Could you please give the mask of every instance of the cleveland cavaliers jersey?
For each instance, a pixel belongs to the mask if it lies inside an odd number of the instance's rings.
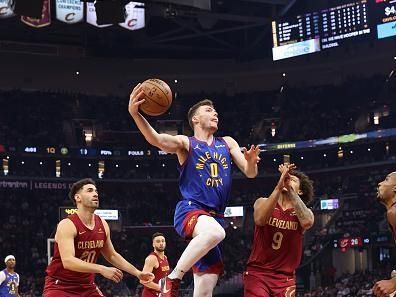
[[[263,226],[255,226],[254,237],[251,254],[248,261],[247,270],[255,270],[282,273],[292,275],[300,264],[302,252],[303,230],[293,208],[282,210],[281,206],[277,203],[267,224]]]
[[[95,225],[92,230],[88,229],[81,221],[77,214],[74,214],[67,217],[74,223],[77,230],[77,234],[74,240],[75,257],[89,263],[96,263],[98,257],[106,241],[106,233],[101,218],[94,214]],[[54,255],[46,270],[48,276],[66,282],[85,283],[94,283],[94,273],[84,273],[68,270],[63,267],[62,261],[60,256],[58,244],[55,241],[54,250]]]
[[[159,265],[157,268],[153,268],[152,274],[153,273],[155,278],[154,278],[153,282],[158,284],[160,280],[168,275],[170,270],[169,264],[166,256],[164,254],[164,258],[162,259],[154,252],[153,252],[149,255],[153,255],[157,258]],[[154,290],[147,287],[144,287],[142,296],[157,296],[158,292]]]
[[[189,137],[189,153],[187,159],[179,168],[180,173],[179,182],[179,188],[183,199],[191,201],[205,209],[216,211],[218,213],[224,213],[225,208],[229,199],[232,180],[232,160],[228,146],[223,138],[214,137],[212,142],[209,146],[206,142],[197,140],[195,137]]]

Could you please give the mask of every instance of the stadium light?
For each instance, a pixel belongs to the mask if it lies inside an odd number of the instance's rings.
[[[3,169],[3,173],[6,177],[8,175],[9,171],[9,160],[7,159],[3,159],[3,167],[2,165]]]
[[[59,178],[60,176],[61,178],[61,160],[56,160],[56,167],[55,176]]]

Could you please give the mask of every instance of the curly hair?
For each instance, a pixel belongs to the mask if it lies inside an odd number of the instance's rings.
[[[293,171],[289,174],[296,176],[299,180],[300,184],[300,189],[302,193],[300,196],[303,202],[307,205],[311,203],[313,199],[314,192],[313,185],[313,181],[309,179],[307,175],[300,171]]]

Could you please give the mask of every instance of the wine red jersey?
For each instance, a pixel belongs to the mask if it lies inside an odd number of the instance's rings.
[[[247,270],[272,271],[279,273],[290,274],[294,274],[296,269],[300,264],[302,252],[303,231],[293,207],[284,211],[278,203],[274,209],[267,224],[263,226],[255,226],[254,237],[251,254],[248,261]]]
[[[105,244],[106,240],[106,232],[102,221],[100,217],[94,214],[95,225],[92,230],[88,229],[81,221],[77,214],[74,214],[67,217],[74,223],[77,230],[77,234],[74,240],[75,257],[89,263],[96,263],[98,256]],[[48,276],[65,282],[86,283],[94,283],[94,273],[81,273],[65,269],[63,266],[59,251],[58,245],[55,241],[54,251],[54,255],[46,270]]]
[[[153,273],[155,277],[153,281],[153,282],[158,283],[160,279],[161,279],[168,275],[170,270],[169,264],[166,256],[162,259],[154,252],[153,252],[148,255],[153,255],[157,258],[159,265],[158,267],[153,269],[152,273]],[[142,297],[157,296],[158,292],[152,289],[145,287],[144,288],[142,293]]]

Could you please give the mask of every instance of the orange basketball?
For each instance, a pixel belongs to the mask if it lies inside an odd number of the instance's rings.
[[[169,108],[172,102],[172,92],[168,84],[163,81],[159,79],[148,79],[143,82],[142,86],[145,97],[145,102],[140,105],[140,109],[146,114],[152,116],[157,116],[162,114],[166,112]]]

